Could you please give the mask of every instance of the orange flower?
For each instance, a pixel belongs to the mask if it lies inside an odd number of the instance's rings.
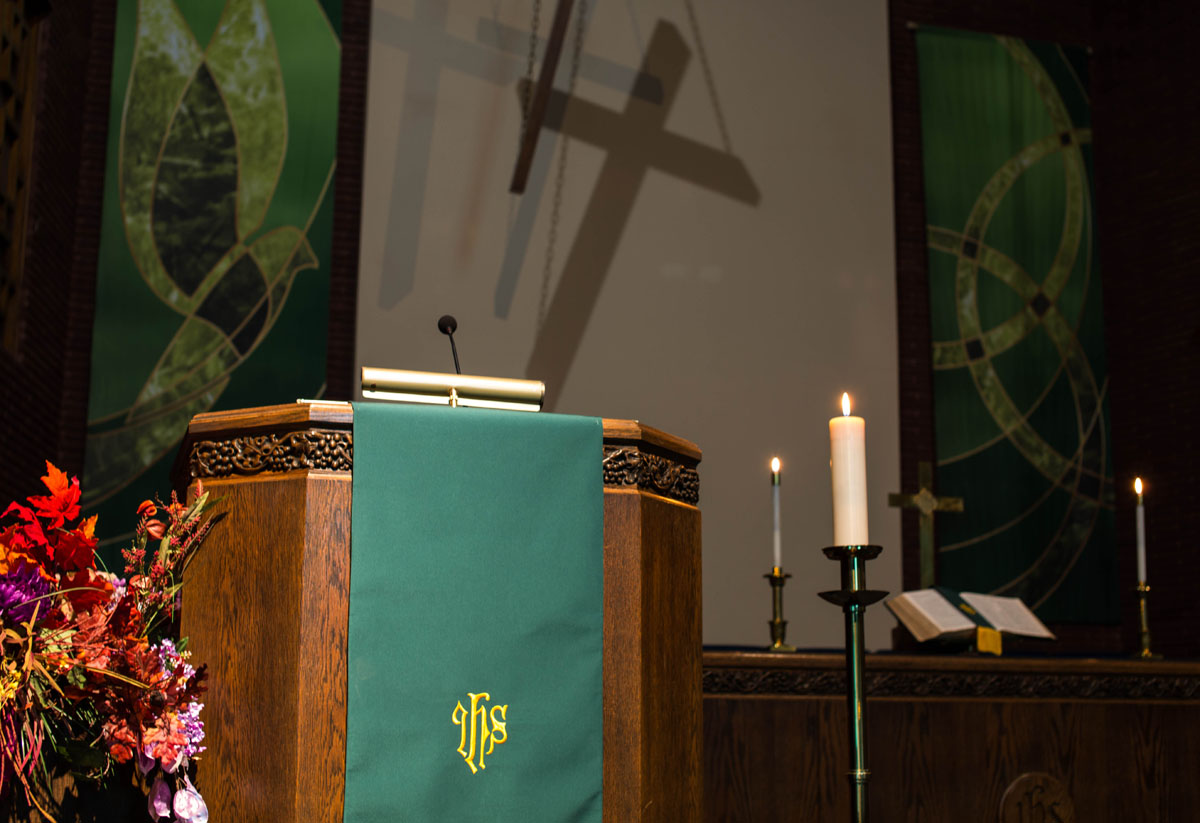
[[[138,506],[137,513],[140,517],[153,517],[157,512],[157,507],[153,501],[146,499]]]
[[[19,571],[27,567],[38,569],[43,577],[48,577],[41,565],[31,556],[10,546],[5,539],[7,532],[0,532],[0,576],[15,571]]]
[[[102,731],[105,741],[109,747],[110,754],[120,763],[130,761],[137,749],[137,738],[124,718],[114,717],[105,724]]]

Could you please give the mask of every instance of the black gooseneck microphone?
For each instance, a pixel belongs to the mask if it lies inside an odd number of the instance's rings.
[[[437,322],[437,327],[441,332],[449,337],[454,361],[457,374],[462,374],[456,347],[454,340],[453,335],[457,328],[457,321],[453,316],[448,314],[441,316]]]

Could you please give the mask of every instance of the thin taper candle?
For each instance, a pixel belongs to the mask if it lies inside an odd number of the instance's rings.
[[[781,514],[780,507],[780,474],[781,464],[779,458],[775,457],[771,460],[772,482],[773,518],[773,552],[774,568],[778,569],[782,568]]]
[[[1145,521],[1143,487],[1142,479],[1139,477],[1135,479],[1134,488],[1137,495],[1136,518],[1136,535],[1138,582],[1143,583],[1147,582],[1146,563],[1145,530]]]

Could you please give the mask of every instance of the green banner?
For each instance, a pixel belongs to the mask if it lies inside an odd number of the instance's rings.
[[[1094,222],[1091,115],[1086,50],[1013,38],[921,27],[917,32],[934,375],[934,409],[939,493],[964,498],[965,513],[939,515],[938,582],[955,589],[1019,596],[1046,621],[1113,622],[1118,620],[1111,456],[1101,293]]]
[[[108,145],[97,282],[84,482],[85,509],[100,512],[101,523],[122,523],[141,500],[169,490],[168,471],[191,416],[212,409],[264,405],[320,395],[324,384],[340,59],[340,0],[117,0]],[[106,529],[110,542],[124,542],[128,537]]]
[[[602,778],[603,502],[601,422],[597,418],[358,402],[354,408],[354,454],[349,634],[345,821],[389,823],[400,820],[473,822],[601,821]]]

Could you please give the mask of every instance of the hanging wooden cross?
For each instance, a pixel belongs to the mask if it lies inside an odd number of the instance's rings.
[[[927,588],[935,585],[934,539],[934,512],[963,512],[963,498],[953,497],[938,497],[932,492],[933,480],[932,465],[928,462],[919,462],[918,467],[918,492],[914,494],[889,493],[888,506],[915,509],[919,512],[919,553],[920,587]]]
[[[574,0],[558,0],[550,34],[546,43],[545,53],[536,86],[529,105],[517,160],[509,192],[520,194],[524,193],[539,135],[542,129],[553,83],[566,34]]]

